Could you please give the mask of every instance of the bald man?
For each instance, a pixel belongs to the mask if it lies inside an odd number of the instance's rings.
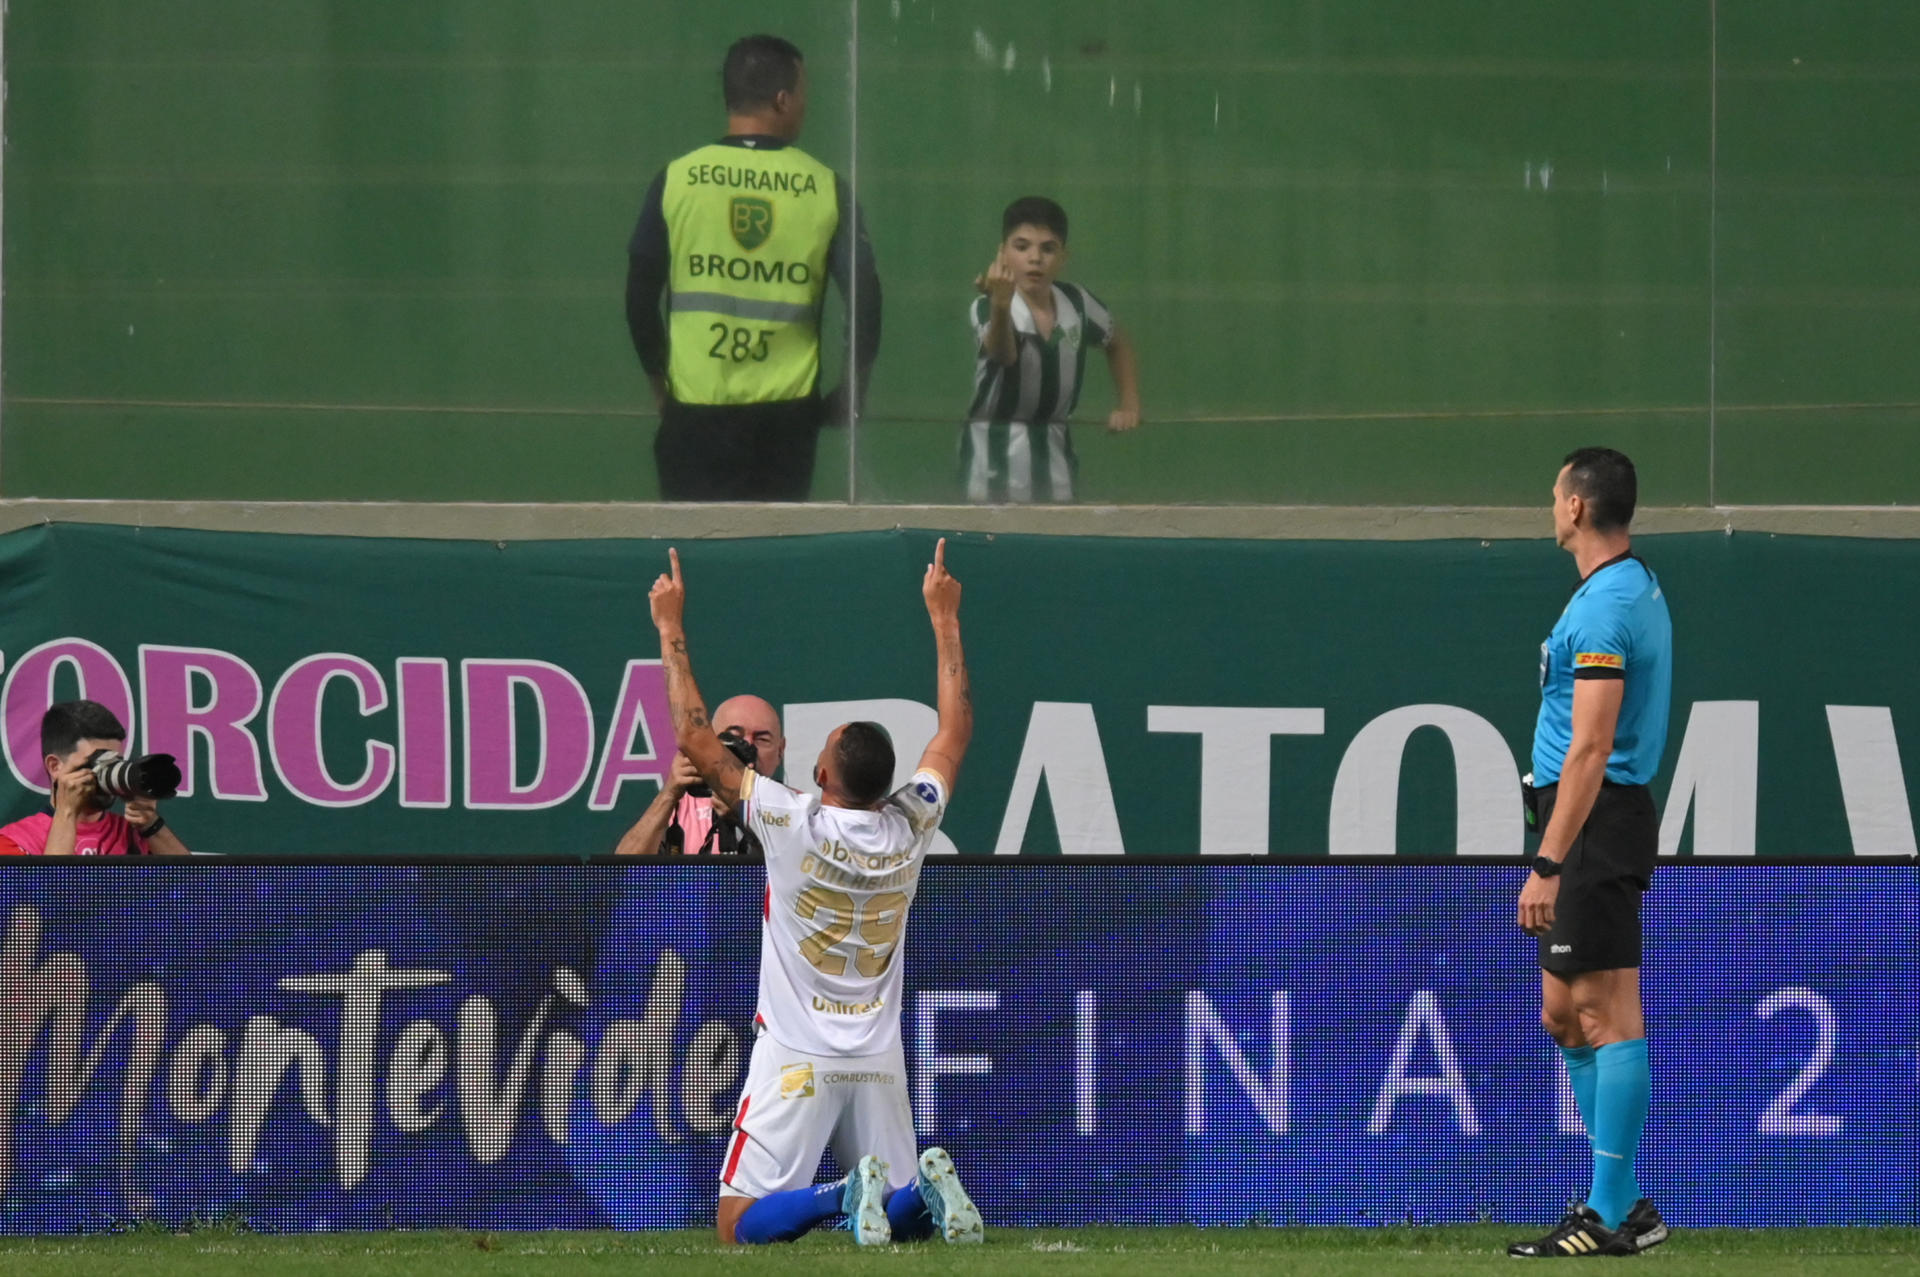
[[[672,770],[648,809],[616,846],[617,854],[706,854],[720,851],[723,832],[715,817],[714,798],[689,793],[690,788],[705,786],[696,768],[683,753],[675,753]],[[739,695],[720,704],[712,718],[717,735],[735,735],[751,743],[757,755],[756,773],[773,778],[782,766],[786,744],[777,710],[768,701],[753,695]]]

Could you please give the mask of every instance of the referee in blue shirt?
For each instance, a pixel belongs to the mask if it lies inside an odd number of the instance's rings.
[[[1537,857],[1518,899],[1518,924],[1538,938],[1543,1026],[1562,1048],[1574,1095],[1593,1148],[1593,1184],[1587,1200],[1544,1237],[1509,1247],[1511,1256],[1551,1258],[1636,1253],[1665,1241],[1667,1229],[1652,1202],[1639,1194],[1634,1162],[1648,1110],[1650,1083],[1639,979],[1642,949],[1641,906],[1657,857],[1658,819],[1648,785],[1659,765],[1667,734],[1672,674],[1672,627],[1659,580],[1631,551],[1629,529],[1637,498],[1636,471],[1627,456],[1606,448],[1583,448],[1567,456],[1553,489],[1556,540],[1574,559],[1582,579],[1540,651],[1542,700],[1536,728],[1527,819],[1541,834]]]

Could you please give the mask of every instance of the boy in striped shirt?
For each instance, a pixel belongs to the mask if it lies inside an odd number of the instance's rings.
[[[980,294],[969,310],[976,337],[976,369],[973,400],[960,448],[968,499],[974,502],[1072,502],[1076,463],[1067,426],[1084,380],[1087,347],[1095,343],[1105,350],[1118,402],[1106,421],[1109,432],[1132,430],[1141,422],[1134,349],[1105,306],[1089,290],[1056,279],[1067,257],[1068,216],[1054,200],[1028,196],[1012,202],[1003,213],[1003,240],[995,260],[975,283]]]

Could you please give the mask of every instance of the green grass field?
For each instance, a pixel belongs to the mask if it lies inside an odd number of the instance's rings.
[[[275,1277],[342,1274],[370,1277],[422,1273],[558,1275],[662,1269],[678,1273],[829,1273],[1028,1274],[1173,1274],[1276,1273],[1339,1276],[1398,1271],[1450,1274],[1510,1269],[1503,1247],[1519,1233],[1501,1225],[1450,1228],[1316,1229],[1165,1229],[990,1230],[985,1246],[960,1248],[938,1244],[857,1251],[845,1233],[817,1233],[794,1245],[722,1250],[706,1232],[368,1233],[272,1237],[218,1228],[176,1235],[156,1230],[82,1239],[0,1238],[0,1269],[11,1275],[135,1274],[139,1277],[212,1277],[269,1272]],[[1920,1274],[1920,1229],[1796,1229],[1759,1231],[1713,1230],[1678,1232],[1667,1245],[1626,1263],[1662,1274]]]

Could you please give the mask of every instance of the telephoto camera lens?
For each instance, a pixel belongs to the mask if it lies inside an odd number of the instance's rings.
[[[90,757],[86,765],[93,771],[99,792],[121,799],[139,798],[162,799],[174,797],[183,778],[173,755],[157,754],[128,759],[111,750],[100,750]]]

